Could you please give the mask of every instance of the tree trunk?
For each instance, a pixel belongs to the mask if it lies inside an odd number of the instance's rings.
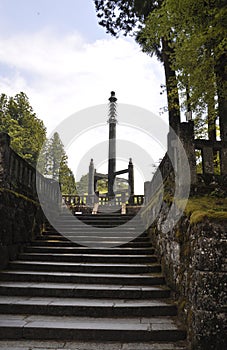
[[[226,65],[227,59],[227,54],[226,52],[221,55],[219,59],[217,59],[215,70],[216,74],[217,87],[218,101],[218,110],[219,118],[220,132],[220,136],[222,141],[227,141],[227,88],[227,63]]]
[[[170,55],[172,51],[167,40],[163,38],[162,39],[162,54],[165,73],[166,80],[167,96],[168,103],[169,117],[169,126],[178,134],[179,130],[180,120],[180,108],[178,91],[176,75],[175,71],[171,68],[171,64]]]
[[[213,101],[208,103],[208,136],[209,140],[214,141],[216,141],[216,121],[215,106],[215,102],[213,98]]]

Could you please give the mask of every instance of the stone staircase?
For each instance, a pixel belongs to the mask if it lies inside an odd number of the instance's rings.
[[[0,272],[0,339],[44,339],[106,342],[107,341],[149,343],[153,347],[157,342],[157,348],[161,349],[160,344],[170,344],[171,349],[185,349],[186,332],[178,322],[176,306],[170,298],[170,291],[166,284],[154,251],[145,232],[136,238],[133,232],[134,224],[131,217],[127,215],[111,214],[100,214],[94,215],[80,216],[75,228],[75,218],[62,216],[59,220],[62,225],[67,228],[67,238],[59,234],[53,229],[49,227],[38,240],[34,241],[19,255],[18,260],[9,262],[8,269]],[[86,232],[86,228],[94,228],[95,235],[91,235]],[[111,243],[114,247],[105,247],[106,242]],[[77,234],[79,243],[74,241]],[[73,242],[69,240],[71,231]],[[103,228],[107,231],[103,237]]]

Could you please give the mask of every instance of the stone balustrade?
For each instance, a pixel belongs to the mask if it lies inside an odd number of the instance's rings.
[[[59,184],[53,180],[47,179],[39,173],[13,150],[10,147],[10,137],[5,133],[0,133],[0,224],[0,267],[6,266],[9,260],[16,258],[19,251],[35,237],[40,235],[43,229],[44,224],[46,220],[41,206],[42,202],[54,209],[54,205],[58,206],[59,202]]]
[[[75,207],[77,206],[81,206],[85,205],[92,206],[96,203],[97,203],[101,206],[103,206],[109,203],[110,203],[110,199],[105,195],[98,195],[100,196],[92,195],[62,195],[63,201],[69,206]],[[115,197],[111,199],[111,205],[117,206],[121,206],[123,204],[127,204],[133,206],[142,206],[144,203],[144,195],[134,195],[129,198],[127,193],[116,193]]]
[[[10,137],[5,133],[0,133],[0,187],[14,191],[26,196],[32,199],[36,200],[40,200],[40,196],[44,195],[45,198],[53,199],[53,202],[58,200],[59,197],[58,184],[56,181],[46,178],[41,174],[32,166],[25,160],[18,155],[10,146]]]
[[[215,156],[219,155],[218,156],[219,164],[219,174],[222,175],[227,175],[227,141],[214,141],[199,139],[195,139],[194,142],[195,146],[195,150],[199,150],[201,152],[202,170],[202,174],[207,174],[214,175],[218,174],[215,171]]]
[[[191,188],[197,188],[202,184],[208,185],[216,183],[222,186],[226,183],[227,171],[227,141],[214,141],[202,139],[195,139],[194,137],[193,122],[181,123],[179,137],[185,152],[189,166],[190,174],[190,182]],[[161,162],[157,168],[151,181],[147,181],[144,185],[145,203],[147,204],[154,195],[159,191],[163,189],[163,184],[169,179],[173,186],[177,168],[178,168],[185,169],[185,160],[182,162],[179,152],[178,141],[171,139],[171,134],[169,134],[168,145],[168,153],[166,153]],[[198,174],[196,163],[198,164],[198,161],[201,162],[202,173]],[[176,181],[175,185],[184,186],[184,177],[182,177],[181,181]],[[196,159],[197,150],[200,152],[200,160]],[[174,163],[178,156],[178,163],[177,167]]]

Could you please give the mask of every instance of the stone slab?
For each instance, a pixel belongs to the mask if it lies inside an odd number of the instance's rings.
[[[0,341],[0,349],[3,350],[65,350],[188,350],[185,345],[181,344],[175,344],[167,343],[169,344],[161,343],[126,343],[103,342],[104,343],[90,342],[85,343],[83,342],[72,342],[40,341],[28,340],[16,341],[11,340],[7,341]]]

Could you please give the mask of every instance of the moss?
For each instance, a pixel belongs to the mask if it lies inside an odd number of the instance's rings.
[[[190,197],[185,208],[185,212],[188,217],[189,217],[191,225],[192,224],[193,224],[201,222],[205,220],[206,219],[213,221],[223,221],[227,220],[227,199],[225,198],[216,198],[208,196],[205,196],[201,197]]]
[[[184,311],[186,304],[186,300],[184,299],[182,299],[178,305],[178,308],[180,313],[184,313]]]
[[[189,244],[188,244],[184,246],[182,250],[182,252],[184,256],[184,257],[188,257],[190,255],[191,249]]]
[[[13,194],[16,198],[20,198],[33,204],[37,206],[39,206],[41,205],[37,202],[28,197],[26,197],[26,196],[12,190],[4,188],[0,188],[0,192],[5,193],[3,192],[7,192]]]
[[[175,237],[179,240],[181,240],[182,236],[182,232],[178,229],[177,228],[175,235]]]

